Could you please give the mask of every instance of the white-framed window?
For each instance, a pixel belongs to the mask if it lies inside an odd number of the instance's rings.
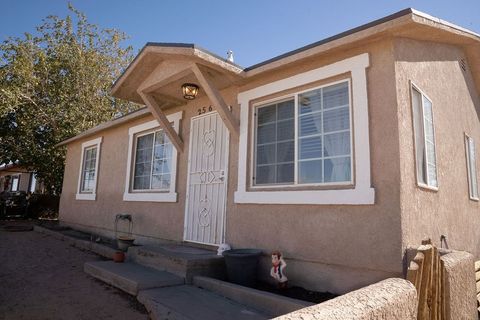
[[[255,127],[254,171],[252,177],[252,187],[264,186],[307,185],[344,185],[353,184],[353,161],[351,127],[350,80],[344,80],[296,93],[286,99],[257,106],[254,113]]]
[[[19,191],[19,189],[20,175],[15,175],[11,177],[11,190],[12,192]]]
[[[369,53],[364,53],[340,61],[259,86],[239,93],[238,98],[240,106],[240,127],[237,189],[234,200],[235,203],[269,204],[308,204],[331,205],[370,205],[375,203],[375,191],[371,184],[368,103],[366,68],[369,66]],[[266,97],[288,91],[301,86],[309,85],[318,81],[349,74],[340,84],[350,77],[349,84],[350,88],[349,115],[350,148],[348,154],[343,154],[338,157],[350,157],[350,177],[342,176],[347,166],[337,162],[339,175],[330,173],[329,180],[334,176],[336,182],[329,182],[324,177],[324,168],[321,169],[322,175],[321,180],[319,175],[309,182],[310,176],[301,177],[299,168],[301,162],[305,162],[305,169],[315,161],[323,166],[326,158],[325,153],[320,157],[314,157],[314,147],[311,153],[307,152],[309,139],[315,137],[319,140],[325,139],[325,132],[307,134],[295,137],[294,176],[294,182],[281,182],[282,179],[291,180],[291,172],[282,167],[283,172],[290,172],[290,176],[283,174],[280,178],[280,184],[277,176],[276,181],[267,174],[266,183],[270,178],[274,183],[269,184],[253,183],[252,176],[258,175],[256,164],[263,164],[264,159],[257,163],[255,156],[256,149],[255,120],[253,113],[256,107],[266,106],[270,103],[264,100],[260,106],[255,103]],[[309,90],[282,97],[286,100],[271,101],[272,104],[299,99],[301,94],[316,90]],[[278,160],[276,152],[274,165],[276,170],[283,164],[290,164],[291,155]],[[313,118],[314,112],[305,111],[304,129],[310,122],[305,119]],[[299,114],[293,114],[296,118],[295,127],[299,127]],[[295,128],[294,132],[298,135],[302,128]],[[316,150],[322,150],[317,140]],[[274,141],[279,144],[290,139]],[[303,146],[299,146],[302,139],[306,139]],[[291,121],[286,118],[275,120],[286,121]],[[340,187],[330,185],[331,184],[344,185]],[[261,142],[260,146],[268,144]],[[338,108],[342,109],[339,103]],[[297,109],[299,104],[297,100]]]
[[[32,173],[31,172],[30,184],[29,182],[29,187],[28,191],[32,193],[35,193],[36,191],[37,183],[37,179],[36,174]]]
[[[126,201],[177,202],[176,183],[177,151],[170,141],[168,137],[160,127],[158,121],[154,120],[133,127],[129,129],[129,140],[125,188],[123,200]],[[177,134],[182,116],[182,111],[177,113],[167,116]]]
[[[80,167],[79,173],[78,186],[76,197],[77,200],[96,200],[96,193],[98,177],[98,173],[101,145],[102,141],[102,137],[83,142],[82,147]]]
[[[416,169],[417,184],[422,187],[437,190],[438,186],[437,174],[436,155],[435,134],[433,114],[433,108],[432,101],[415,85],[411,82],[411,90],[414,134]]]
[[[478,201],[479,199],[479,195],[477,175],[476,164],[476,159],[475,144],[473,139],[465,133],[465,144],[467,164],[468,183],[469,187],[469,195],[470,199]]]

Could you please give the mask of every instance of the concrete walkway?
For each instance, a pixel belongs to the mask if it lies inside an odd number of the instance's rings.
[[[50,320],[67,319],[149,319],[145,309],[134,297],[92,278],[83,272],[83,266],[86,261],[102,260],[96,255],[70,246],[65,242],[56,239],[50,236],[31,231],[27,232],[6,232],[1,226],[6,224],[0,221],[0,319]]]

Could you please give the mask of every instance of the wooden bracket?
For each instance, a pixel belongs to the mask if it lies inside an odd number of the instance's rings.
[[[219,92],[207,75],[202,72],[199,67],[196,63],[191,63],[191,69],[197,78],[201,86],[214,105],[218,106],[218,111],[220,116],[227,127],[231,133],[238,138],[240,129],[239,128],[239,121],[236,120]]]
[[[158,122],[169,138],[172,143],[179,152],[183,152],[184,146],[183,142],[177,133],[171,125],[165,114],[154,98],[150,95],[146,93],[142,92],[138,92],[144,102],[150,111]]]

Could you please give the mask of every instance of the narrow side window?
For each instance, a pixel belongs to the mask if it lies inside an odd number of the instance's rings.
[[[82,148],[79,177],[78,183],[78,187],[76,197],[77,200],[96,200],[96,192],[97,186],[99,165],[100,149],[102,137],[82,143]]]
[[[413,86],[412,87],[412,102],[415,145],[416,169],[417,182],[420,186],[424,186],[438,188],[436,157],[435,134],[433,118],[433,108],[432,103],[420,90]]]
[[[92,193],[94,189],[94,185],[96,176],[96,169],[97,149],[97,145],[84,149],[84,154],[82,167],[82,171],[81,180],[82,178],[80,193]]]
[[[467,162],[468,183],[469,185],[469,195],[470,199],[475,200],[479,200],[478,184],[476,168],[476,163],[475,144],[473,139],[467,135],[465,135],[465,143]]]

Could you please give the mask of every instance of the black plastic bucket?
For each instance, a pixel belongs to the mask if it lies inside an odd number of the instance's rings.
[[[249,287],[253,287],[256,282],[258,261],[262,251],[257,249],[236,249],[232,250],[224,251],[223,255],[225,258],[226,267],[227,271],[227,277],[230,282]]]

